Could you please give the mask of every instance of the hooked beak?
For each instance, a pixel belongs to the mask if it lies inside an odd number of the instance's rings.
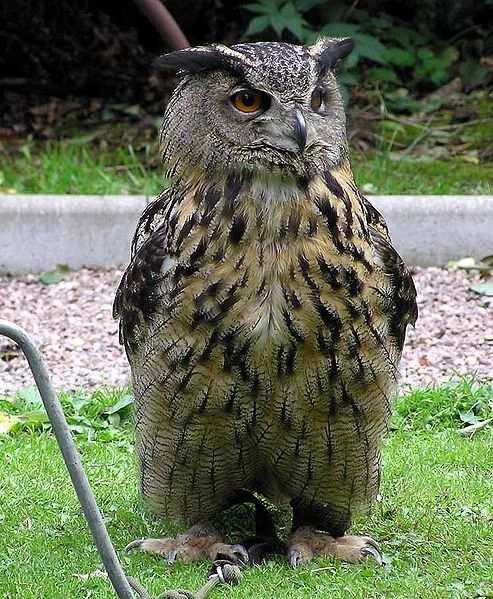
[[[304,116],[301,110],[297,108],[295,111],[294,126],[294,137],[298,145],[301,153],[305,149],[307,136],[306,123]]]

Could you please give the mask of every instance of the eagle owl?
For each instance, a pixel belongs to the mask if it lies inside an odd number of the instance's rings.
[[[192,527],[176,538],[139,540],[130,545],[165,556],[170,561],[246,555],[242,545],[228,545],[212,523],[227,507],[251,494],[292,510],[293,529],[285,545],[292,566],[307,562],[315,555],[331,555],[353,562],[380,555],[373,539],[345,534],[355,513],[367,510],[378,493],[380,474],[380,440],[390,414],[406,327],[418,317],[413,280],[391,243],[384,219],[356,187],[350,168],[343,104],[333,67],[352,50],[351,39],[322,39],[311,46],[271,43],[203,46],[174,52],[158,59],[161,67],[177,72],[180,79],[166,109],[161,135],[162,152],[170,185],[143,213],[134,236],[131,261],[116,292],[115,313],[131,368],[135,400],[136,445],[142,498],[154,512]]]

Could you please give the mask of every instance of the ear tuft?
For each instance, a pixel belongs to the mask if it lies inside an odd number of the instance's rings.
[[[310,53],[316,60],[320,76],[325,75],[328,71],[332,69],[352,51],[354,47],[354,41],[350,38],[322,38],[315,44],[308,49]]]
[[[218,70],[225,70],[237,73],[241,73],[242,69],[242,65],[236,54],[240,55],[229,48],[218,44],[209,46],[199,46],[180,50],[163,55],[153,62],[154,67],[160,70],[172,71],[179,76],[190,75],[196,74],[202,72]]]
[[[197,47],[193,48],[188,48],[169,53],[161,56],[153,62],[153,66],[160,70],[172,71],[180,75],[191,74],[218,68],[220,61],[220,57],[212,47]]]

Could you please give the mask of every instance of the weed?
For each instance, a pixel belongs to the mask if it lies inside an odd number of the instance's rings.
[[[100,441],[113,441],[121,438],[131,421],[131,409],[133,402],[133,396],[128,390],[112,389],[100,389],[91,393],[77,392],[63,392],[59,396],[68,424],[72,432],[85,435],[89,439],[94,439]],[[0,401],[0,432],[17,435],[23,432],[45,431],[52,430],[40,396],[36,388],[29,387],[19,391],[14,397]]]
[[[457,383],[448,383],[440,386],[414,390],[403,396],[396,402],[395,409],[396,421],[405,428],[416,430],[434,430],[455,429],[493,418],[493,383],[480,383],[472,377],[464,377]]]

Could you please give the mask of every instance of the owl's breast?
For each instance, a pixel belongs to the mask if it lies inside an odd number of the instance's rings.
[[[292,263],[290,253],[287,249],[275,244],[271,244],[262,248],[260,254],[254,245],[247,250],[245,264],[248,281],[245,290],[245,294],[238,306],[238,316],[243,323],[244,333],[250,337],[253,343],[260,346],[279,341],[288,337],[289,333],[286,327],[285,315],[288,308],[286,298],[286,293],[289,277],[288,271]]]
[[[357,384],[362,394],[370,385],[383,385],[382,377],[391,380],[399,354],[388,332],[391,315],[386,307],[386,275],[376,261],[359,203],[355,205],[350,220],[344,202],[322,200],[322,190],[315,186],[311,193],[291,201],[285,198],[275,203],[266,197],[263,205],[257,198],[245,197],[235,206],[217,204],[211,211],[201,205],[199,216],[195,216],[197,208],[191,201],[190,215],[181,217],[176,227],[173,262],[164,273],[153,304],[160,309],[154,314],[151,326],[162,339],[167,335],[171,338],[168,361],[170,370],[180,363],[202,384],[212,377],[226,377],[233,386],[238,380],[254,394],[289,388],[298,390],[301,397],[317,388],[316,395],[330,399],[327,389],[338,389],[339,396],[344,396],[346,386]],[[324,412],[332,408],[327,403]]]

